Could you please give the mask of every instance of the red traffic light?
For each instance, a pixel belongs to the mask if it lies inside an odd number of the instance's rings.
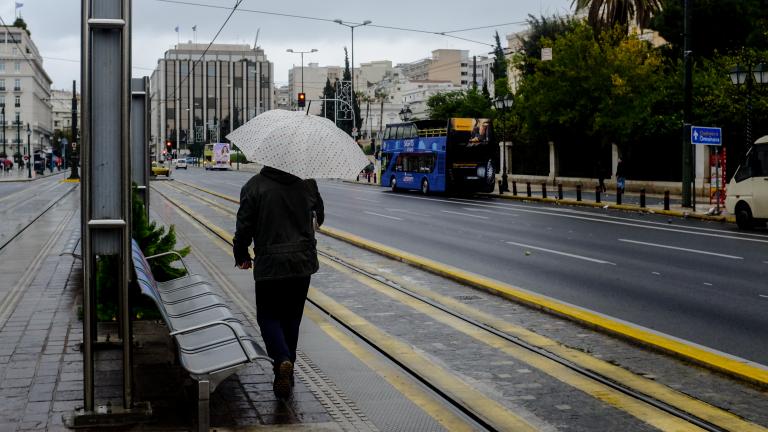
[[[299,93],[298,94],[298,107],[305,107],[306,99],[305,93],[301,92]]]
[[[166,144],[166,146],[170,148],[172,146],[172,142],[171,141],[167,141]]]

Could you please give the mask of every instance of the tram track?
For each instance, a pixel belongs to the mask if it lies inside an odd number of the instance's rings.
[[[430,308],[549,361],[609,390],[688,424],[692,430],[721,431],[731,430],[746,431],[750,430],[763,431],[768,429],[749,422],[733,414],[678,392],[661,384],[635,376],[625,370],[609,364],[600,364],[596,367],[586,367],[580,364],[586,354],[578,355],[563,347],[552,349],[549,343],[546,349],[530,341],[541,341],[542,337],[534,338],[524,332],[505,331],[470,312],[457,310],[439,299],[391,278],[383,276],[350,259],[340,257],[323,250],[318,250],[318,254],[325,260],[369,280],[371,284],[380,284]],[[321,310],[330,315],[341,325],[408,372],[470,417],[491,430],[499,429],[470,410],[460,401],[452,400],[451,396],[399,360],[398,354],[388,352],[348,321],[335,316],[323,303],[310,298],[310,302]],[[237,204],[236,199],[204,190],[193,185],[180,183],[168,186],[182,194],[189,195],[219,212],[235,216],[236,211],[227,205],[198,195],[194,190]],[[231,245],[231,236],[208,221],[204,220],[164,194],[157,191],[180,210],[216,236]]]
[[[58,241],[66,228],[70,223],[76,212],[75,210],[70,210],[57,222],[56,227],[52,233],[38,249],[34,256],[28,263],[24,271],[0,302],[0,327],[2,327],[10,317],[29,286],[38,275],[38,272],[45,258],[50,252],[51,247]],[[0,254],[4,253],[8,247],[12,245],[16,239],[24,233],[29,231],[38,221],[55,207],[70,193],[76,188],[72,187],[45,207],[41,212],[26,224],[6,241],[0,245]]]

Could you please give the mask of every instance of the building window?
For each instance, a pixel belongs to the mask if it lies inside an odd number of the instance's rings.
[[[15,79],[14,82],[14,90],[16,91],[20,91],[21,89],[21,80],[19,79]]]
[[[15,112],[15,123],[20,123],[20,112],[16,111],[18,112]]]
[[[466,80],[461,80],[461,84],[464,85],[468,84],[468,81]]]
[[[13,47],[12,50],[12,54],[14,55],[18,54],[18,49],[17,47]]]
[[[0,62],[0,72],[5,72],[5,62]]]
[[[0,106],[5,107],[5,96],[1,96],[0,99]]]
[[[5,91],[5,79],[0,79],[0,91]]]
[[[15,62],[14,65],[14,71],[16,72],[20,72],[21,68],[21,63],[19,62]]]
[[[15,107],[20,107],[20,96],[15,96],[15,102],[14,100]]]

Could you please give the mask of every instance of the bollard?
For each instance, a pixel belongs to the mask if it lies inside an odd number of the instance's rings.
[[[664,210],[670,210],[670,194],[668,190],[664,192]]]
[[[646,192],[644,188],[642,188],[640,192],[640,206],[641,208],[645,208],[646,206]]]
[[[542,189],[542,198],[545,199],[547,198],[547,190],[546,183],[542,183],[541,185]]]
[[[530,182],[526,182],[526,187],[527,197],[531,197],[531,186]]]
[[[562,183],[559,183],[558,186],[558,200],[563,200],[563,187]]]
[[[376,184],[377,182],[377,175],[374,171],[373,178],[373,183]]]
[[[512,190],[513,196],[517,196],[517,186],[516,181],[513,181],[512,184]]]
[[[583,201],[582,200],[582,186],[581,184],[577,184],[576,189],[576,198],[577,202]]]
[[[366,176],[368,184],[369,183],[371,182],[371,173],[367,173]]]
[[[502,195],[503,193],[502,186],[502,182],[500,179],[498,182],[498,191],[499,195]]]
[[[595,192],[595,202],[597,203],[601,203],[601,191],[600,187],[596,187]]]
[[[359,180],[359,175],[358,173],[356,180],[357,181],[359,182],[360,178]]]
[[[621,205],[622,203],[622,197],[623,193],[621,190],[617,190],[616,199],[616,203],[617,205]]]

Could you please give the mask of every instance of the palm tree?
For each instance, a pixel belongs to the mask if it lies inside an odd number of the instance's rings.
[[[595,28],[611,27],[618,25],[627,28],[631,20],[635,19],[639,27],[646,28],[654,14],[658,12],[662,9],[663,0],[572,0],[572,6],[575,6],[577,12],[588,9],[588,22]]]

